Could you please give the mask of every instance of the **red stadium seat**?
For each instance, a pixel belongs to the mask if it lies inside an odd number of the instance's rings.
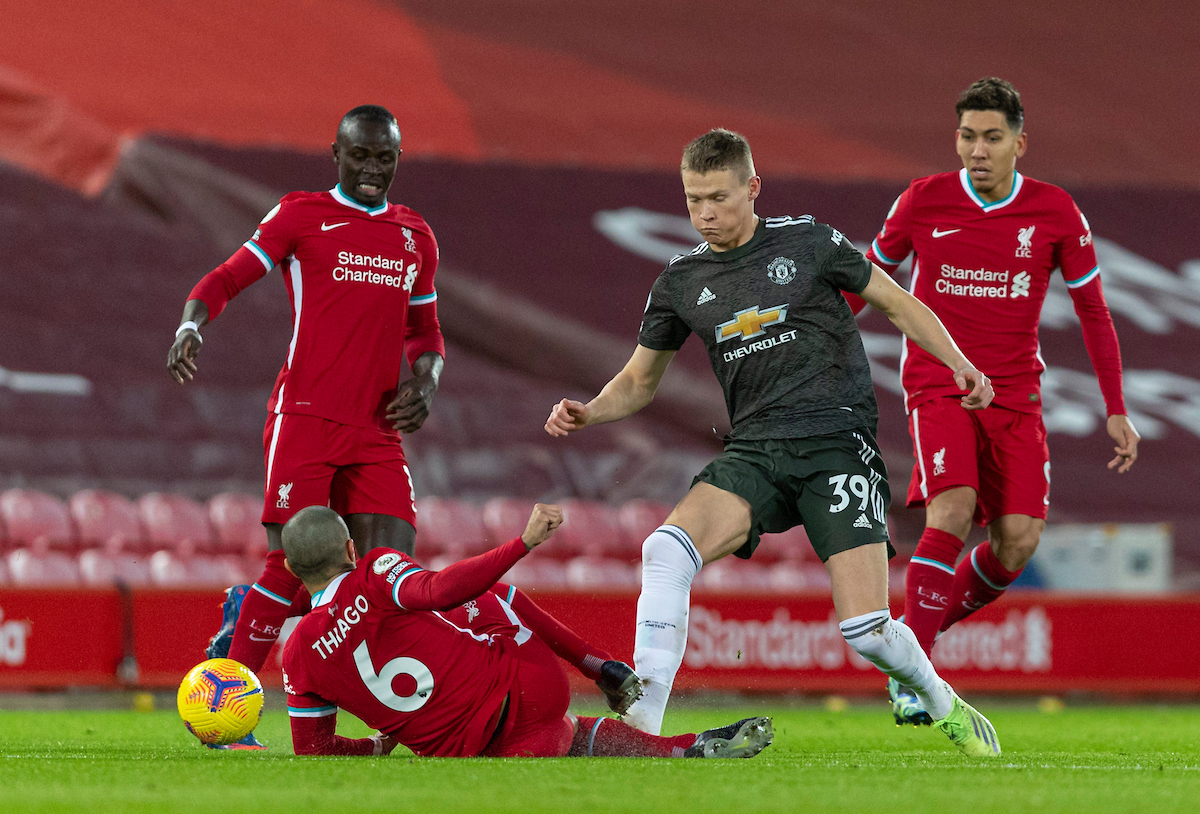
[[[151,581],[155,585],[163,587],[182,587],[187,586],[189,577],[186,561],[167,550],[161,550],[154,553],[150,558]]]
[[[19,587],[65,586],[77,586],[80,582],[80,574],[74,558],[62,552],[47,550],[43,545],[36,548],[23,548],[10,552],[7,558],[7,564],[12,585]]]
[[[450,498],[434,497],[424,497],[417,500],[417,534],[415,551],[417,559],[423,562],[442,554],[449,554],[455,560],[481,552],[489,548],[482,512],[479,507],[467,502]]]
[[[526,557],[517,563],[500,581],[514,585],[523,590],[550,589],[562,589],[567,586],[566,565],[560,561],[538,557]]]
[[[83,584],[95,587],[108,586],[120,581],[131,587],[145,587],[151,583],[151,573],[149,556],[144,554],[110,553],[104,549],[90,549],[81,553],[78,558],[78,566]]]
[[[9,539],[9,549],[42,544],[54,549],[71,550],[76,546],[75,531],[65,504],[59,498],[43,492],[27,489],[13,488],[0,495],[0,514],[3,518]]]
[[[625,537],[625,557],[640,559],[642,543],[654,530],[663,524],[672,510],[671,506],[642,499],[636,499],[625,502],[618,510],[618,520]],[[610,552],[610,556],[623,556],[616,552]]]
[[[818,560],[803,526],[798,526],[781,533],[763,534],[759,545],[753,556],[754,562],[767,563],[789,560],[799,562]]]
[[[702,567],[693,584],[697,589],[716,591],[759,591],[770,590],[770,569],[766,566],[732,557],[727,557]]]
[[[636,589],[640,584],[640,566],[618,559],[584,556],[580,556],[569,561],[566,566],[566,578],[568,586],[576,590],[623,590]]]
[[[73,494],[68,501],[68,508],[77,528],[80,546],[85,548],[100,547],[116,543],[120,548],[130,551],[143,551],[146,547],[146,536],[136,504],[122,495],[100,490],[86,490]]]
[[[594,501],[568,499],[561,501],[564,517],[562,526],[542,550],[547,554],[563,560],[578,555],[597,557],[608,555],[623,556],[625,539],[619,524],[617,511],[606,504]]]
[[[526,499],[498,497],[489,500],[482,506],[482,518],[489,548],[499,545],[518,536],[525,530],[534,504]]]
[[[216,536],[218,552],[261,559],[267,552],[268,544],[266,531],[261,521],[263,506],[262,498],[246,494],[229,492],[216,495],[208,501],[208,515]]]
[[[215,540],[206,509],[200,503],[181,495],[169,493],[149,493],[139,498],[138,505],[150,543],[156,547],[176,547],[187,543],[198,552],[206,553],[213,550]]]
[[[201,587],[227,588],[232,585],[252,582],[241,559],[237,557],[196,555],[185,563],[188,570],[188,582],[190,586]]]

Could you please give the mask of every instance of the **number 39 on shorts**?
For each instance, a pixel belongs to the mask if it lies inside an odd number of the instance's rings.
[[[845,510],[852,502],[851,494],[860,501],[856,510],[863,511],[867,508],[871,492],[871,488],[867,478],[862,475],[853,475],[841,474],[829,478],[829,483],[833,490],[833,497],[837,499],[836,503],[831,504],[829,508],[830,513],[839,513]]]

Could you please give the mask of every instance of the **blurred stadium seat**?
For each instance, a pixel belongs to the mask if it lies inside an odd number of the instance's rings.
[[[726,591],[762,591],[771,589],[770,568],[761,564],[732,557],[725,557],[702,568],[693,583],[694,587],[705,590]]]
[[[121,549],[129,551],[142,551],[146,546],[146,536],[136,504],[122,495],[101,490],[85,490],[74,494],[68,499],[68,510],[75,523],[80,547],[85,548],[102,547],[112,543],[119,544]]]
[[[215,540],[206,509],[199,503],[182,495],[160,492],[153,492],[142,496],[137,502],[149,541],[153,546],[175,548],[189,542],[197,552],[207,553],[213,550]]]
[[[785,560],[800,562],[810,561],[814,562],[818,561],[804,526],[798,526],[781,533],[763,534],[754,554],[753,561],[760,563],[770,563]]]
[[[3,518],[9,539],[8,544],[10,549],[43,543],[50,548],[70,550],[76,546],[75,531],[65,504],[55,496],[35,490],[16,488],[0,493],[0,514]]]
[[[515,585],[522,590],[551,589],[561,589],[566,587],[568,583],[566,571],[567,567],[563,562],[547,558],[533,557],[526,557],[511,568],[501,581]]]
[[[216,550],[222,553],[256,559],[260,559],[266,555],[268,545],[266,530],[261,522],[263,498],[241,493],[226,492],[216,495],[209,500],[207,505],[209,519],[215,532],[217,544]]]
[[[561,502],[564,517],[562,526],[541,551],[560,559],[567,559],[577,555],[596,557],[607,555],[623,557],[625,549],[624,536],[620,527],[617,510],[602,502],[576,499],[566,499]]]
[[[77,586],[80,582],[79,570],[74,558],[62,552],[47,549],[43,543],[31,548],[20,548],[7,554],[7,561],[11,584],[18,587],[69,586]]]
[[[529,500],[519,498],[498,497],[488,500],[482,507],[482,516],[488,547],[494,547],[522,534],[527,525],[533,505]]]
[[[601,589],[626,591],[632,589],[636,590],[640,585],[640,566],[619,559],[590,556],[585,555],[570,560],[566,565],[565,573],[567,585],[570,589],[592,591]]]
[[[610,551],[610,556],[621,556],[640,559],[642,543],[653,531],[665,522],[673,507],[644,499],[635,499],[626,502],[618,509],[618,521],[624,534],[625,546],[623,553]]]
[[[131,587],[145,587],[151,583],[151,571],[149,557],[145,555],[116,552],[100,548],[83,551],[78,558],[78,566],[82,583],[90,587],[103,587],[115,584],[119,581]]]
[[[415,552],[418,560],[424,562],[443,554],[448,554],[455,560],[484,551],[489,547],[482,513],[479,507],[467,502],[450,498],[424,497],[416,500],[417,514],[417,535]]]

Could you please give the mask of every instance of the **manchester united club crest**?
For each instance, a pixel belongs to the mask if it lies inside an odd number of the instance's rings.
[[[776,257],[767,265],[767,276],[774,283],[781,285],[789,284],[796,276],[796,268],[795,264],[791,259],[783,257]]]

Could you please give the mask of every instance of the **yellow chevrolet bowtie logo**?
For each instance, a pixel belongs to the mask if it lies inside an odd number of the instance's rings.
[[[716,326],[716,341],[720,343],[740,336],[743,341],[766,334],[764,328],[784,322],[787,315],[787,304],[760,311],[758,306],[735,312],[734,319]]]

